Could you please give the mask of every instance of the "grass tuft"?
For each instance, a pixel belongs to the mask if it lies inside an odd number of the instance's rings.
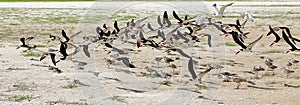
[[[79,86],[74,83],[70,83],[66,85],[61,88],[70,89],[77,88]]]
[[[230,42],[225,42],[225,45],[228,46],[237,46],[237,44]]]

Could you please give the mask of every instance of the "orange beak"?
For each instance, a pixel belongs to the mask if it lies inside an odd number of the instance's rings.
[[[236,52],[235,55],[239,54],[240,52],[240,50]]]
[[[290,50],[288,50],[287,52],[286,50],[286,54],[290,52]]]
[[[274,42],[273,41],[270,45],[270,47],[276,43]]]

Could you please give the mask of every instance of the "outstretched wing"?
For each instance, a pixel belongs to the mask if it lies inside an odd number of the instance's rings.
[[[179,16],[175,13],[177,12],[173,11],[173,17],[179,21],[178,23],[182,23],[183,21],[182,22],[181,18],[179,18]]]
[[[63,29],[62,31],[62,36],[66,39],[66,43],[67,42],[70,40],[68,36],[67,36],[65,31]]]
[[[225,9],[226,8],[232,5],[233,4],[235,3],[228,3],[230,4],[225,5],[220,8],[220,13],[223,14]]]
[[[246,51],[251,51],[253,46],[260,40],[261,40],[263,36],[262,34],[259,38],[250,43],[247,47]]]

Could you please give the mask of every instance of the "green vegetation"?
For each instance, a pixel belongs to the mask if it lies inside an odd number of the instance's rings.
[[[35,99],[40,97],[34,97],[31,95],[14,95],[12,96],[8,96],[8,99],[11,100],[15,101],[20,102],[24,100],[30,100]]]
[[[230,42],[225,42],[225,45],[228,46],[237,46],[237,44]]]
[[[273,76],[273,73],[267,72],[266,72],[262,74],[263,78],[265,76]]]
[[[182,71],[176,70],[172,70],[171,74],[175,75],[179,75],[181,72]]]
[[[283,53],[283,51],[279,50],[269,50],[264,52],[265,54],[272,53]]]
[[[28,57],[39,57],[43,54],[35,52],[34,52],[26,52],[22,54],[23,56]]]
[[[126,103],[125,98],[127,97],[119,96],[114,96],[113,95],[112,100],[118,101],[124,103]]]
[[[48,101],[45,103],[50,103],[48,104],[53,103],[54,103],[66,105],[87,105],[89,104],[85,102],[81,102],[71,101],[69,103],[69,101],[58,99],[60,100],[54,101]]]
[[[32,90],[30,86],[24,83],[19,83],[21,84],[14,85],[12,86],[18,89],[16,90],[27,91],[31,91]]]
[[[64,2],[77,1],[96,1],[94,0],[0,0],[0,2]]]
[[[208,87],[203,85],[195,84],[196,87],[201,90],[202,89],[208,89]]]

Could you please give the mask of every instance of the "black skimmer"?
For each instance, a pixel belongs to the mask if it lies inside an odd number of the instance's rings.
[[[27,50],[34,49],[36,48],[36,45],[33,45],[29,44],[29,41],[33,39],[35,37],[30,37],[26,38],[22,37],[21,39],[20,37],[20,40],[22,44],[17,47],[17,49],[21,48],[22,47],[29,49]]]
[[[184,20],[183,20],[177,15],[175,11],[173,11],[173,17],[179,21],[177,22],[180,27],[182,27],[182,26],[191,24],[191,23],[196,21],[191,19],[193,19],[196,17],[193,17],[189,19],[187,17],[187,15],[186,15]]]
[[[240,53],[242,51],[248,51],[252,52],[252,47],[264,36],[262,35],[257,39],[252,42],[247,46],[243,43],[238,35],[238,33],[234,31],[228,33],[232,34],[232,36],[235,42],[243,48],[241,49],[240,50],[236,52],[236,54]]]
[[[270,32],[266,35],[269,36],[267,35],[273,34],[275,37],[276,38],[275,41],[273,41],[270,45],[270,46],[274,45],[274,44],[279,42],[281,38],[280,37],[273,29],[270,25],[269,28]]]
[[[61,42],[59,53],[60,52],[63,56],[64,57],[59,59],[64,60],[65,60],[68,55],[66,51],[67,47],[67,43],[65,42]]]
[[[219,9],[218,7],[217,9],[217,4],[215,4],[211,5],[215,8],[215,12],[217,12],[213,15],[218,16],[226,17],[224,15],[225,8],[226,8],[234,4],[235,3],[230,3],[228,4],[227,4],[223,6]]]

